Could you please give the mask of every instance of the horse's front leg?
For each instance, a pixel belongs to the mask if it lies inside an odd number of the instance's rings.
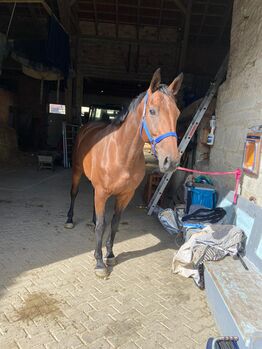
[[[121,215],[124,210],[132,198],[134,194],[134,191],[130,191],[121,194],[116,197],[115,211],[114,214],[111,224],[111,230],[108,236],[106,244],[107,251],[106,256],[106,264],[111,266],[116,264],[116,259],[113,252],[113,247],[115,236],[119,226]]]
[[[96,259],[96,264],[95,271],[96,275],[100,277],[104,277],[108,274],[106,266],[103,261],[102,249],[102,245],[103,237],[105,229],[105,205],[108,198],[108,196],[103,190],[95,189],[95,196],[94,201],[95,205],[96,219],[95,233],[96,239],[96,246],[94,255]]]

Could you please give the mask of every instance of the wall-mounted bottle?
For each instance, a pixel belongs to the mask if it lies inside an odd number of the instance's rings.
[[[212,115],[210,122],[210,127],[211,129],[209,134],[207,138],[207,145],[213,145],[214,143],[215,137],[214,133],[216,126],[216,116],[214,115]]]

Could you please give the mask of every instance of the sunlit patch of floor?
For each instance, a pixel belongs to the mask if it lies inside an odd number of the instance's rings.
[[[92,202],[91,189],[87,181],[83,180],[76,203],[75,216],[76,227],[70,231],[63,228],[68,205],[70,182],[70,170],[61,170],[56,172],[42,171],[38,174],[32,167],[17,172],[17,182],[13,171],[9,182],[4,173],[0,173],[10,191],[0,190],[1,227],[0,264],[0,348],[121,348],[178,348],[204,348],[208,337],[218,335],[212,316],[206,303],[205,293],[197,289],[192,281],[171,274],[171,262],[176,246],[173,238],[167,234],[155,219],[147,216],[145,210],[140,208],[142,201],[139,193],[125,212],[116,238],[115,249],[117,264],[107,279],[98,279],[94,274],[94,230],[91,222],[92,216]],[[112,203],[109,203],[108,222],[112,213]]]

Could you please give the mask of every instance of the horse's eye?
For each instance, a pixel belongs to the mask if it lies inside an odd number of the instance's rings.
[[[155,109],[151,108],[149,110],[150,115],[154,116],[155,114],[156,116],[156,112]]]

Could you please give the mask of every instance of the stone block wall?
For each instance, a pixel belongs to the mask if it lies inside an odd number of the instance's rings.
[[[215,143],[211,150],[209,168],[211,170],[229,170],[241,167],[242,162],[245,138],[249,128],[253,126],[262,124],[262,20],[262,4],[261,0],[235,0],[234,4],[231,34],[231,41],[229,67],[226,81],[219,89],[216,112],[217,120],[216,138]],[[262,165],[258,177],[250,176],[245,174],[242,182],[241,194],[248,199],[253,196],[257,199],[257,203],[262,205]],[[233,178],[227,177],[220,177],[218,184],[226,189],[234,189],[234,182]]]

